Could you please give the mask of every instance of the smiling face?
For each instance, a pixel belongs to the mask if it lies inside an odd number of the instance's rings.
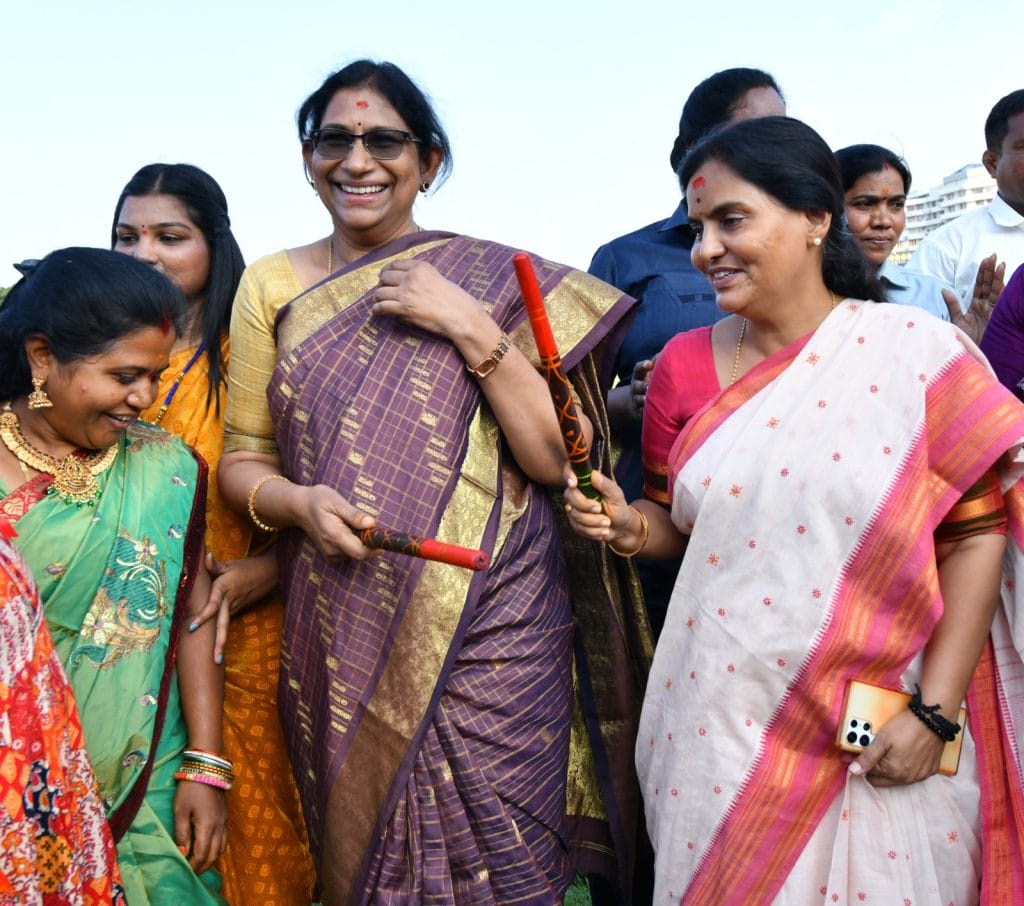
[[[892,166],[886,166],[883,170],[865,174],[858,179],[845,194],[845,209],[849,228],[867,259],[875,268],[880,267],[888,257],[903,232],[906,221],[905,207],[906,199],[905,189],[901,175]]]
[[[180,201],[173,195],[158,194],[143,196],[127,196],[118,215],[115,231],[114,251],[131,255],[144,263],[149,264],[169,278],[182,292],[191,304],[203,301],[209,276],[210,260],[209,246],[203,233],[189,217]]]
[[[747,314],[746,309],[766,312],[786,305],[800,287],[821,285],[820,250],[813,245],[813,238],[826,235],[829,222],[828,217],[810,212],[792,211],[718,161],[710,160],[698,168],[686,191],[690,224],[696,237],[691,253],[692,264],[707,276],[715,290],[717,305],[726,312]]]
[[[412,211],[421,183],[433,181],[441,161],[439,149],[430,148],[425,165],[420,156],[420,145],[407,141],[395,160],[377,160],[368,153],[363,142],[357,141],[345,160],[332,160],[321,157],[308,140],[303,147],[304,160],[319,195],[344,240],[356,249],[369,251],[415,230]],[[319,128],[338,127],[358,136],[380,128],[410,132],[408,125],[382,95],[372,89],[363,87],[339,90],[326,107]]]
[[[175,332],[169,327],[145,327],[120,338],[103,354],[62,365],[54,360],[45,339],[32,337],[25,344],[33,374],[46,377],[45,389],[53,404],[52,408],[27,412],[23,420],[25,434],[55,456],[65,455],[74,448],[94,450],[106,448],[116,442],[127,427],[155,398],[158,379],[166,367]]]

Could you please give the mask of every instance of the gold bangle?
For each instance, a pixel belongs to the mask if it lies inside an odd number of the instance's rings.
[[[647,517],[636,507],[631,505],[630,509],[637,513],[641,523],[640,536],[640,541],[636,549],[631,552],[624,552],[618,549],[609,541],[608,546],[616,555],[626,558],[632,558],[639,554],[646,546],[649,536],[649,523]]]
[[[512,342],[508,334],[503,332],[496,348],[490,355],[479,362],[475,367],[471,366],[467,363],[465,368],[479,379],[483,379],[496,369],[498,365],[508,352],[512,346]]]
[[[266,532],[270,533],[278,531],[278,528],[269,525],[260,520],[255,509],[255,500],[257,493],[264,484],[269,481],[274,480],[290,481],[286,476],[276,473],[271,473],[264,476],[257,481],[251,490],[248,496],[248,512],[252,521],[257,527]]]

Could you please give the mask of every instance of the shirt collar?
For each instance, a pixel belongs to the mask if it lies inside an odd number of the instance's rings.
[[[991,217],[997,225],[1004,227],[1012,228],[1019,227],[1024,221],[1024,217],[1003,200],[1001,196],[997,193],[990,204],[988,209]]]
[[[907,277],[904,269],[892,262],[892,259],[886,259],[879,269],[878,274],[879,278],[898,288],[905,289],[909,288],[910,282]]]
[[[658,230],[661,232],[684,227],[689,227],[688,216],[685,200],[681,200],[679,204],[673,213],[662,225]]]

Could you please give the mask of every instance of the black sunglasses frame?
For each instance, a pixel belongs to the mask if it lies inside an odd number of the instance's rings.
[[[411,143],[422,144],[422,141],[409,132],[403,130],[384,128],[371,130],[361,134],[352,133],[347,130],[336,127],[328,127],[311,132],[309,139],[315,153],[325,160],[344,160],[354,149],[357,140],[361,140],[367,153],[376,160],[393,160],[398,158],[405,143]],[[393,157],[383,157],[373,151],[366,139],[379,135],[386,135],[395,138],[396,143],[401,138],[398,152]],[[325,136],[349,137],[350,143],[348,150],[341,156],[336,157],[322,153],[320,146]]]

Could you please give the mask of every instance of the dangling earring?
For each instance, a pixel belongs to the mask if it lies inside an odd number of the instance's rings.
[[[813,240],[813,245],[816,247],[820,247],[822,243],[822,241],[821,237],[820,237],[815,236]]]
[[[33,390],[28,396],[28,400],[27,404],[29,409],[34,410],[52,408],[53,404],[43,388],[47,379],[40,377],[32,377]]]
[[[426,194],[430,187],[430,183],[427,181],[422,181],[420,188],[420,192]]]

